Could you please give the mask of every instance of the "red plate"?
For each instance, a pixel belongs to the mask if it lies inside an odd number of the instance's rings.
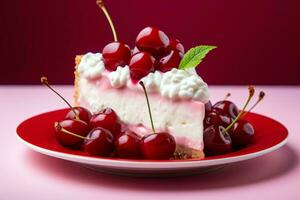
[[[51,156],[84,164],[102,171],[121,174],[148,175],[152,172],[156,174],[165,174],[182,173],[200,171],[206,170],[212,166],[217,166],[249,159],[260,156],[275,150],[282,146],[286,143],[288,135],[287,129],[280,123],[270,118],[254,113],[249,113],[245,118],[252,123],[255,129],[255,142],[248,147],[241,150],[219,156],[207,157],[202,160],[198,159],[178,160],[134,160],[111,158],[102,158],[90,156],[81,151],[68,149],[60,145],[55,138],[53,125],[55,121],[62,120],[69,109],[63,109],[41,114],[28,119],[21,123],[17,129],[17,133],[19,140],[32,149],[41,153]]]

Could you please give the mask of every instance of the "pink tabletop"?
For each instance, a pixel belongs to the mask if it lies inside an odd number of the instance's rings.
[[[287,126],[290,132],[288,144],[275,152],[258,158],[230,165],[219,171],[195,176],[159,179],[150,179],[121,177],[103,174],[89,170],[77,164],[49,157],[33,152],[17,141],[15,134],[16,125],[26,118],[39,113],[65,107],[63,103],[44,87],[36,86],[0,86],[1,122],[2,129],[0,147],[1,158],[0,162],[0,200],[27,199],[58,199],[83,199],[87,200],[94,199],[173,199],[187,199],[194,198],[206,200],[217,199],[231,200],[236,199],[248,200],[261,199],[290,199],[299,199],[300,181],[300,167],[299,163],[300,147],[300,135],[299,118],[300,108],[299,104],[300,94],[300,87],[257,87],[257,90],[263,89],[267,94],[265,101],[257,107],[256,112],[275,118]],[[247,95],[246,87],[211,86],[212,101],[219,100],[228,92],[232,93],[231,99],[240,106]],[[72,86],[58,86],[57,89],[68,99],[72,99]]]

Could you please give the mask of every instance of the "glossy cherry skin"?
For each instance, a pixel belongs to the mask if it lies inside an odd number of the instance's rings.
[[[239,149],[245,147],[250,144],[253,143],[254,139],[255,130],[251,123],[245,120],[240,119],[235,123],[233,127],[229,133],[232,140],[233,147],[237,149]]]
[[[94,155],[106,157],[110,156],[114,149],[114,138],[112,134],[109,130],[102,128],[99,127],[94,129],[87,135],[86,141],[85,139],[84,144],[84,150],[90,155]]]
[[[154,70],[155,59],[149,53],[145,52],[139,52],[132,56],[132,57],[129,63],[130,74],[131,78],[135,80],[139,80],[143,77],[147,75]]]
[[[123,66],[128,65],[131,55],[131,51],[128,45],[125,44],[121,42],[113,42],[108,44],[103,48],[102,53],[102,54],[106,69],[110,71],[114,71],[116,70],[118,66]]]
[[[225,128],[221,126],[216,125],[212,125],[204,130],[203,136],[204,146],[204,151],[205,155],[210,156],[224,154],[232,151],[232,141],[230,137],[228,132],[224,132]]]
[[[135,43],[137,47],[140,51],[144,51],[148,52],[157,58],[160,57],[164,56],[167,52],[168,51],[167,47],[169,46],[170,42],[170,41],[167,35],[162,31],[155,27],[147,27],[142,30],[141,30],[136,39]]]
[[[120,135],[121,125],[119,118],[113,109],[109,108],[106,108],[101,111],[93,115],[91,119],[89,124],[91,129],[99,127],[101,127],[108,130],[115,136]]]
[[[178,39],[172,39],[171,38],[170,43],[167,49],[169,50],[167,51],[176,50],[182,53],[183,55],[185,51],[184,52],[184,47]]]
[[[207,113],[204,120],[203,125],[204,123],[204,128],[206,128],[212,125],[220,125],[226,128],[228,126],[229,126],[232,121],[232,120],[229,116],[220,114],[213,111],[208,113]]]
[[[89,123],[90,120],[92,115],[90,111],[83,107],[75,107],[72,109],[74,109],[76,113],[80,120],[85,121],[83,122]],[[75,115],[73,111],[71,109],[67,114],[65,118],[66,119],[75,119]]]
[[[176,50],[171,50],[169,54],[165,56],[160,59],[157,66],[157,70],[159,70],[163,72],[165,72],[169,71],[174,68],[178,68],[179,64],[183,57],[183,54],[180,52]]]
[[[211,112],[212,110],[212,105],[211,101],[208,101],[205,105],[205,114]]]
[[[88,125],[78,120],[67,119],[59,122],[58,121],[59,126],[68,131],[81,136],[82,136],[86,137],[90,130]],[[84,141],[84,139],[82,139],[64,132],[59,129],[56,126],[55,128],[55,135],[60,144],[73,148],[80,148],[81,145]]]
[[[141,153],[140,146],[141,138],[135,133],[131,131],[126,131],[120,135],[115,141],[116,155],[121,158],[139,158],[141,157]]]
[[[231,101],[223,100],[224,101],[220,101],[213,105],[213,109],[214,111],[223,115],[227,115],[234,119],[235,118],[236,118],[239,112],[239,110],[237,106],[232,102]]]
[[[143,158],[146,159],[158,160],[165,159],[170,159],[173,155],[175,151],[176,147],[176,143],[174,138],[171,134],[164,132],[160,132],[158,133],[154,133],[147,135],[142,138],[141,145],[141,149]]]

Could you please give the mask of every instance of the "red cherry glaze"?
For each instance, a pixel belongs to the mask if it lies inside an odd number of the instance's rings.
[[[106,157],[110,155],[113,152],[114,148],[114,141],[113,143],[114,138],[111,132],[106,129],[98,127],[98,128],[93,129],[87,136],[87,138],[84,142],[84,150],[90,155],[94,155]]]
[[[184,52],[184,47],[180,42],[178,39],[172,39],[171,38],[170,43],[167,49],[169,50],[167,51],[176,50],[182,53],[183,55],[185,51]]]
[[[231,117],[232,118],[236,118],[239,112],[239,110],[237,106],[232,102],[231,101],[223,100],[224,101],[220,101],[213,105],[213,110],[218,113],[223,115],[227,115]]]
[[[150,53],[155,57],[161,57],[167,53],[167,47],[169,46],[170,42],[168,36],[163,32],[157,28],[155,27],[147,27],[142,30],[141,30],[136,39],[135,43],[137,47],[140,51],[145,51]]]
[[[168,133],[162,132],[158,133],[154,133],[143,137],[141,143],[141,149],[143,157],[143,158],[148,159],[156,160],[161,159],[170,159],[173,155],[175,151],[176,147],[176,145],[174,137]]]
[[[205,155],[209,156],[216,155],[224,154],[232,151],[232,142],[228,132],[224,132],[225,128],[221,126],[216,125],[212,125],[204,130],[203,138],[204,144],[204,149]]]
[[[143,77],[147,75],[149,73],[154,70],[155,59],[148,53],[146,52],[139,52],[132,56],[132,57],[129,63],[130,73],[132,79],[139,80]]]
[[[234,125],[232,129],[229,132],[230,135],[232,140],[233,147],[237,149],[245,147],[250,144],[253,143],[254,139],[254,136],[255,132],[254,128],[250,122],[243,120],[238,120]]]
[[[172,50],[169,54],[159,60],[157,67],[157,70],[159,70],[163,72],[165,72],[169,71],[173,68],[178,68],[179,65],[182,58],[183,58],[183,54],[181,52]]]
[[[232,120],[228,115],[224,115],[217,113],[213,111],[208,113],[207,113],[204,120],[204,128],[206,128],[212,125],[220,125],[224,127],[225,127],[229,126],[232,121]]]
[[[126,131],[118,137],[115,141],[116,153],[117,156],[121,158],[137,158],[141,157],[140,145],[141,139],[137,134],[131,131]]]
[[[89,123],[90,120],[92,115],[90,111],[83,107],[75,107],[73,108],[80,120],[85,121],[83,122]],[[75,115],[73,111],[71,109],[67,114],[65,118],[66,119],[75,119]]]
[[[121,128],[121,124],[117,115],[113,109],[109,108],[106,108],[101,111],[93,115],[90,121],[90,125],[91,129],[99,127],[101,127],[108,130],[115,136],[119,135],[120,133]]]
[[[70,132],[84,137],[88,134],[90,129],[89,129],[88,125],[78,120],[67,119],[59,122],[58,123],[60,127]],[[60,144],[73,148],[79,148],[84,141],[83,139],[77,137],[64,132],[56,127],[55,128],[55,135]]]
[[[106,69],[110,71],[115,71],[118,66],[122,66],[127,65],[130,59],[131,55],[131,51],[128,45],[125,44],[121,42],[113,42],[108,44],[103,48],[102,53]]]

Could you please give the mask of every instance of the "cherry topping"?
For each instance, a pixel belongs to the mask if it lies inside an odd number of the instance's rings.
[[[229,131],[230,136],[231,136],[233,147],[238,149],[241,148],[245,147],[250,144],[254,141],[254,135],[255,131],[254,128],[250,122],[243,120],[238,120],[233,126],[231,130],[232,131]]]
[[[148,53],[146,52],[139,52],[132,56],[132,57],[129,63],[130,73],[131,77],[136,80],[140,80],[141,78],[145,76],[149,73],[154,70],[155,59]]]
[[[126,131],[118,137],[115,141],[116,153],[117,156],[123,158],[138,158],[141,156],[140,145],[141,138],[135,133],[131,131]]]
[[[95,155],[107,157],[108,156],[113,152],[114,148],[114,141],[113,143],[114,138],[111,132],[106,129],[98,127],[98,128],[93,129],[87,136],[85,141],[84,142],[84,150],[90,155]]]
[[[232,120],[229,116],[220,114],[213,111],[208,113],[207,113],[204,120],[204,127],[206,128],[212,125],[220,125],[224,127],[225,127],[229,126],[232,121]]]
[[[76,116],[78,116],[80,120],[85,121],[83,122],[89,123],[90,120],[92,115],[90,111],[83,107],[73,107],[73,110],[70,110],[67,114],[65,118],[68,119],[76,119]],[[75,114],[74,112],[75,110]]]
[[[176,147],[176,145],[174,137],[168,133],[162,132],[158,133],[153,133],[143,137],[142,139],[141,146],[142,153],[144,158],[147,159],[168,159],[172,157],[175,151]]]
[[[227,100],[222,100],[224,101],[220,101],[213,105],[213,110],[218,113],[223,115],[227,115],[232,118],[236,118],[239,112],[239,110],[237,106],[232,102]]]
[[[230,137],[228,133],[223,126],[217,125],[212,125],[204,130],[203,136],[204,146],[204,151],[207,156],[217,155],[227,153],[232,151],[232,142]]]
[[[136,39],[136,45],[140,51],[146,51],[150,53],[155,57],[161,57],[167,53],[167,47],[169,46],[170,42],[168,36],[162,31],[155,27],[147,27],[142,30],[141,30]]]
[[[87,124],[77,120],[70,119],[66,119],[59,122],[56,122],[54,126],[55,128],[55,135],[57,139],[62,145],[67,146],[73,148],[79,148],[80,146],[83,142],[84,141],[84,137],[88,134],[90,129],[89,128]]]
[[[114,136],[116,136],[120,134],[121,126],[121,122],[120,124],[119,118],[113,109],[109,108],[106,108],[101,111],[93,115],[90,121],[90,125],[91,129],[99,127],[109,130]]]
[[[131,51],[128,45],[125,44],[121,42],[113,42],[108,44],[103,48],[102,53],[106,69],[111,70],[109,71],[114,71],[116,70],[118,66],[123,66],[128,64],[131,56]]]
[[[173,68],[178,68],[179,65],[182,58],[183,58],[183,54],[181,52],[174,50],[172,50],[169,54],[162,58],[160,60],[158,64],[157,69],[163,72],[165,72],[169,71]]]
[[[171,38],[170,43],[167,49],[169,50],[167,51],[176,50],[182,53],[183,55],[185,51],[184,52],[184,47],[180,42],[178,39],[172,39]]]

